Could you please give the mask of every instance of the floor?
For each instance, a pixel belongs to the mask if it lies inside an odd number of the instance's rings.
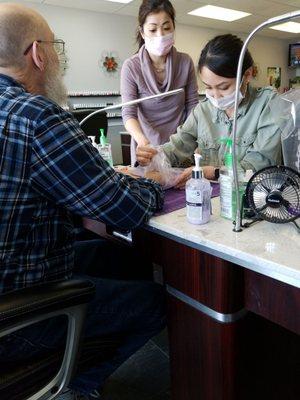
[[[162,333],[151,340],[141,349],[130,358],[110,377],[105,386],[103,396],[103,400],[170,400],[170,386],[169,365],[168,344],[167,333],[165,329]]]

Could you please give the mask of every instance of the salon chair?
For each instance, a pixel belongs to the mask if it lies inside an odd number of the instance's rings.
[[[94,286],[91,281],[84,279],[72,279],[63,282],[47,283],[7,293],[0,296],[0,338],[41,321],[52,318],[65,318],[67,327],[65,345],[51,352],[46,352],[41,356],[27,359],[20,363],[0,365],[0,400],[23,400],[54,399],[68,384],[74,372],[92,366],[94,362],[111,357],[114,353],[118,344],[117,340],[109,338],[94,338],[80,342],[87,306],[94,294]]]

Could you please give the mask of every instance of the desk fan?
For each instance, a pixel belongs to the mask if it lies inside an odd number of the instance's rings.
[[[300,233],[300,226],[296,223],[296,219],[300,217],[300,174],[291,168],[284,166],[271,166],[263,169],[254,174],[248,182],[246,190],[246,199],[250,207],[254,212],[256,221],[262,219],[274,223],[282,223],[293,222]]]

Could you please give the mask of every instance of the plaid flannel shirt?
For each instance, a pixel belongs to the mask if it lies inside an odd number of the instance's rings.
[[[0,271],[0,292],[17,289],[50,280],[68,279],[71,275],[74,261],[74,230],[72,214],[94,219],[119,228],[132,229],[142,224],[158,209],[162,207],[163,197],[161,187],[153,181],[143,179],[135,180],[127,176],[117,173],[102,158],[85,135],[72,115],[44,97],[31,95],[17,81],[0,74]]]

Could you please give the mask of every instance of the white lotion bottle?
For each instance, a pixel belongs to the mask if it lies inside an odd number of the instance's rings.
[[[204,178],[202,169],[200,165],[201,154],[194,154],[195,160],[195,166],[192,172],[192,178],[186,182],[186,201],[187,219],[190,223],[195,224],[203,224],[207,223],[210,219],[211,209],[211,193],[212,191],[211,186],[208,180]]]

